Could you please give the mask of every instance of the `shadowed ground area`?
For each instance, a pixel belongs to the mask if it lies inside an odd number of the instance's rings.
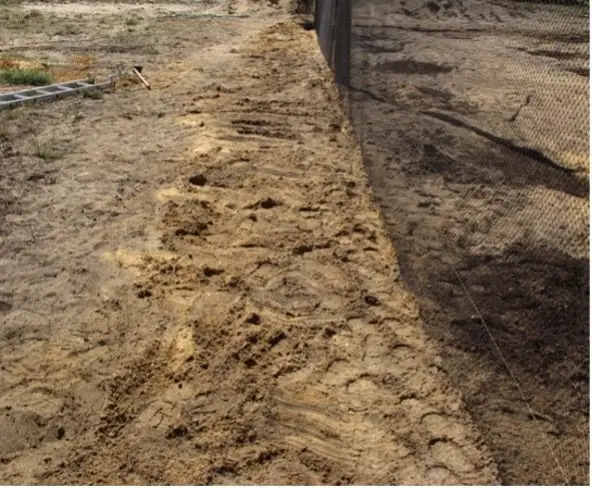
[[[353,0],[350,114],[361,142],[365,164],[391,238],[395,244],[404,281],[419,299],[422,318],[431,337],[438,341],[444,356],[444,367],[461,393],[494,455],[505,484],[588,484],[588,360],[589,356],[588,161],[588,20],[586,8],[533,3],[474,1],[404,1],[390,2]]]

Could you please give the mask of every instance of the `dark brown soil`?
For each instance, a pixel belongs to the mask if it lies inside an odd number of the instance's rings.
[[[580,12],[541,6],[535,11],[480,2],[400,2],[404,7],[376,1],[354,9],[354,46],[352,66],[351,116],[361,141],[367,170],[390,234],[397,248],[403,279],[419,299],[426,327],[443,349],[445,370],[462,393],[498,464],[505,484],[588,484],[589,336],[588,184],[585,174],[566,154],[577,149],[556,149],[573,133],[572,122],[586,120],[587,98],[573,70],[587,70],[587,66],[573,67],[588,49],[580,43],[589,36]],[[549,118],[547,100],[554,96],[553,79],[564,79],[572,92],[565,108]],[[544,116],[552,137],[544,138],[535,125]],[[491,69],[502,57],[514,70]],[[522,45],[521,58],[507,51],[507,45]],[[579,138],[582,155],[587,153],[587,139]],[[560,62],[549,71],[547,55]],[[511,95],[525,106],[510,108]],[[523,37],[525,28],[538,36]],[[550,40],[539,48],[541,38]]]

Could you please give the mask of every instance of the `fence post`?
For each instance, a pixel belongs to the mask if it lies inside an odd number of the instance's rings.
[[[348,87],[350,80],[350,62],[351,40],[352,0],[336,0],[339,4],[337,19],[336,19],[338,26],[336,40],[335,73],[336,83],[343,86]]]
[[[314,24],[315,30],[318,36],[319,32],[320,18],[320,14],[321,4],[322,0],[315,0],[314,3]]]

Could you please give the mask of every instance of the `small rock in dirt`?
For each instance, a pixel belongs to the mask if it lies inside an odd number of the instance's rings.
[[[0,314],[5,313],[7,313],[12,310],[13,307],[11,303],[3,301],[0,301]]]
[[[142,289],[137,293],[137,297],[140,298],[147,298],[152,296],[152,292],[150,290],[146,289]]]
[[[323,333],[325,337],[330,338],[337,334],[337,331],[331,327],[326,327],[323,332]]]
[[[187,427],[183,425],[179,425],[177,426],[170,426],[167,430],[165,434],[166,439],[179,438],[186,437],[188,433]]]
[[[207,183],[207,179],[203,174],[197,173],[199,174],[194,175],[189,178],[189,183],[195,186],[203,186]]]
[[[231,288],[235,287],[240,283],[240,279],[238,277],[231,275],[226,279],[225,284],[226,286]]]
[[[260,202],[260,204],[261,208],[266,209],[270,209],[276,206],[280,205],[280,203],[272,198],[268,197]]]
[[[257,363],[255,359],[253,358],[247,358],[244,363],[247,368],[251,368],[257,365]]]
[[[268,450],[263,450],[257,454],[255,460],[259,463],[263,463],[270,460],[275,456],[277,455],[277,452]]]
[[[56,434],[57,439],[60,440],[65,436],[65,429],[64,427],[60,425],[57,429]]]
[[[210,223],[200,222],[192,222],[187,224],[185,228],[179,228],[175,230],[175,235],[179,237],[190,236],[199,236],[203,231],[207,229]]]
[[[555,437],[556,437],[560,436],[562,432],[558,429],[558,427],[554,425],[550,425],[546,430],[546,434],[547,433]]]
[[[375,306],[379,305],[380,301],[379,300],[376,296],[370,295],[368,295],[364,297],[364,301],[367,302],[365,303],[371,306]]]
[[[271,349],[274,347],[287,337],[284,331],[278,331],[274,333],[273,333],[268,340],[268,343]]]
[[[301,255],[308,253],[313,251],[314,248],[315,247],[309,244],[298,245],[294,250],[294,254]]]
[[[425,7],[427,7],[429,11],[435,14],[435,13],[439,12],[440,8],[440,7],[436,2],[430,1],[425,4]]]
[[[204,276],[209,277],[216,276],[224,273],[224,269],[218,268],[213,268],[208,266],[204,266],[203,271]]]
[[[256,313],[252,313],[246,320],[246,322],[254,325],[258,325],[261,323],[261,319],[259,315]]]
[[[305,21],[301,23],[301,26],[304,30],[309,31],[314,30],[315,27],[314,22],[310,21]]]
[[[33,173],[25,178],[27,182],[28,181],[35,182],[45,179],[45,175],[40,173]]]

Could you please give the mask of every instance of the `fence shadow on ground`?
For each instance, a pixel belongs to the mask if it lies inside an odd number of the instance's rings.
[[[403,278],[418,298],[427,331],[440,344],[446,370],[459,391],[498,464],[505,484],[589,484],[589,244],[588,121],[589,41],[588,7],[580,3],[441,0],[319,0],[315,7],[315,24],[321,49],[332,68],[360,143],[368,175],[390,235],[396,246]]]

